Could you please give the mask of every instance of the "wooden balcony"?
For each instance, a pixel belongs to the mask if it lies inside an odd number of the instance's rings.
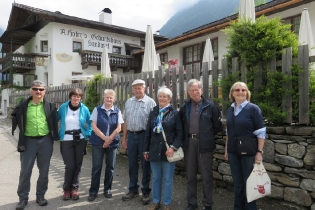
[[[142,58],[138,59],[130,55],[124,55],[109,53],[109,55],[108,53],[111,70],[112,71],[116,71],[118,67],[119,68],[122,68],[124,72],[128,72],[130,68],[131,69],[135,69],[135,73],[139,73],[141,69],[141,59]],[[79,54],[81,54],[81,61],[82,69],[85,69],[89,67],[87,66],[97,66],[99,71],[101,67],[101,59],[102,53],[100,52],[87,51],[83,51]]]
[[[5,57],[1,59],[2,69],[0,69],[0,72],[9,72],[12,65],[12,69],[14,73],[25,73],[29,71],[30,70],[35,70],[35,56],[30,54],[29,55],[25,54],[14,53],[10,53],[5,56]]]

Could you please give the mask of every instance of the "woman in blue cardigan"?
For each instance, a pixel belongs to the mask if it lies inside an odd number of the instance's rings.
[[[90,113],[88,108],[81,102],[83,94],[82,90],[78,88],[72,88],[69,94],[69,100],[61,105],[58,111],[58,121],[60,121],[59,137],[60,141],[61,151],[65,166],[65,172],[63,188],[64,192],[63,197],[64,200],[68,200],[71,198],[75,200],[79,199],[78,188],[79,190],[79,176],[83,160],[83,156],[86,152],[86,147],[88,138],[91,134],[91,130]]]
[[[246,193],[246,182],[253,168],[253,163],[260,163],[263,158],[262,158],[266,129],[264,126],[262,113],[259,107],[255,104],[249,102],[251,94],[246,84],[242,82],[237,82],[231,87],[229,97],[232,104],[228,111],[226,123],[227,127],[227,131],[225,153],[225,159],[229,161],[234,185],[234,192],[235,196],[234,203],[234,210],[257,210],[256,201],[247,202]],[[258,144],[257,153],[252,156],[239,156],[236,151],[236,134],[243,136],[252,136],[258,140]]]

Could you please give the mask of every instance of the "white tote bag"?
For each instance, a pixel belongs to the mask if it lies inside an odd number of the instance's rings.
[[[263,197],[267,195],[271,194],[271,181],[264,166],[262,162],[259,164],[254,164],[254,167],[252,172],[248,178],[247,181],[246,186],[247,202],[251,202],[252,201]]]

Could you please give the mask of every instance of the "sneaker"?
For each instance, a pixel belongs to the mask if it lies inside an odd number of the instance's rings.
[[[160,208],[161,207],[160,203],[154,203],[147,209],[150,210],[156,210]]]
[[[139,193],[137,192],[133,193],[135,192],[128,192],[127,194],[122,197],[123,202],[124,201],[128,201],[134,198],[139,196]]]
[[[143,193],[143,195],[142,199],[143,205],[148,205],[149,204],[151,200],[150,195],[149,193]]]
[[[63,198],[63,200],[69,200],[71,198],[70,191],[64,191]]]
[[[163,210],[171,210],[170,204],[168,205],[164,205]]]
[[[72,199],[74,200],[78,200],[79,198],[78,190],[76,189],[72,189],[71,194]]]

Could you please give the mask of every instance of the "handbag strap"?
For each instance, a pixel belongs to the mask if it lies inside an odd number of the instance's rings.
[[[168,148],[169,150],[169,146],[166,140],[166,136],[165,135],[164,130],[162,130],[163,139],[164,139],[167,150]]]

